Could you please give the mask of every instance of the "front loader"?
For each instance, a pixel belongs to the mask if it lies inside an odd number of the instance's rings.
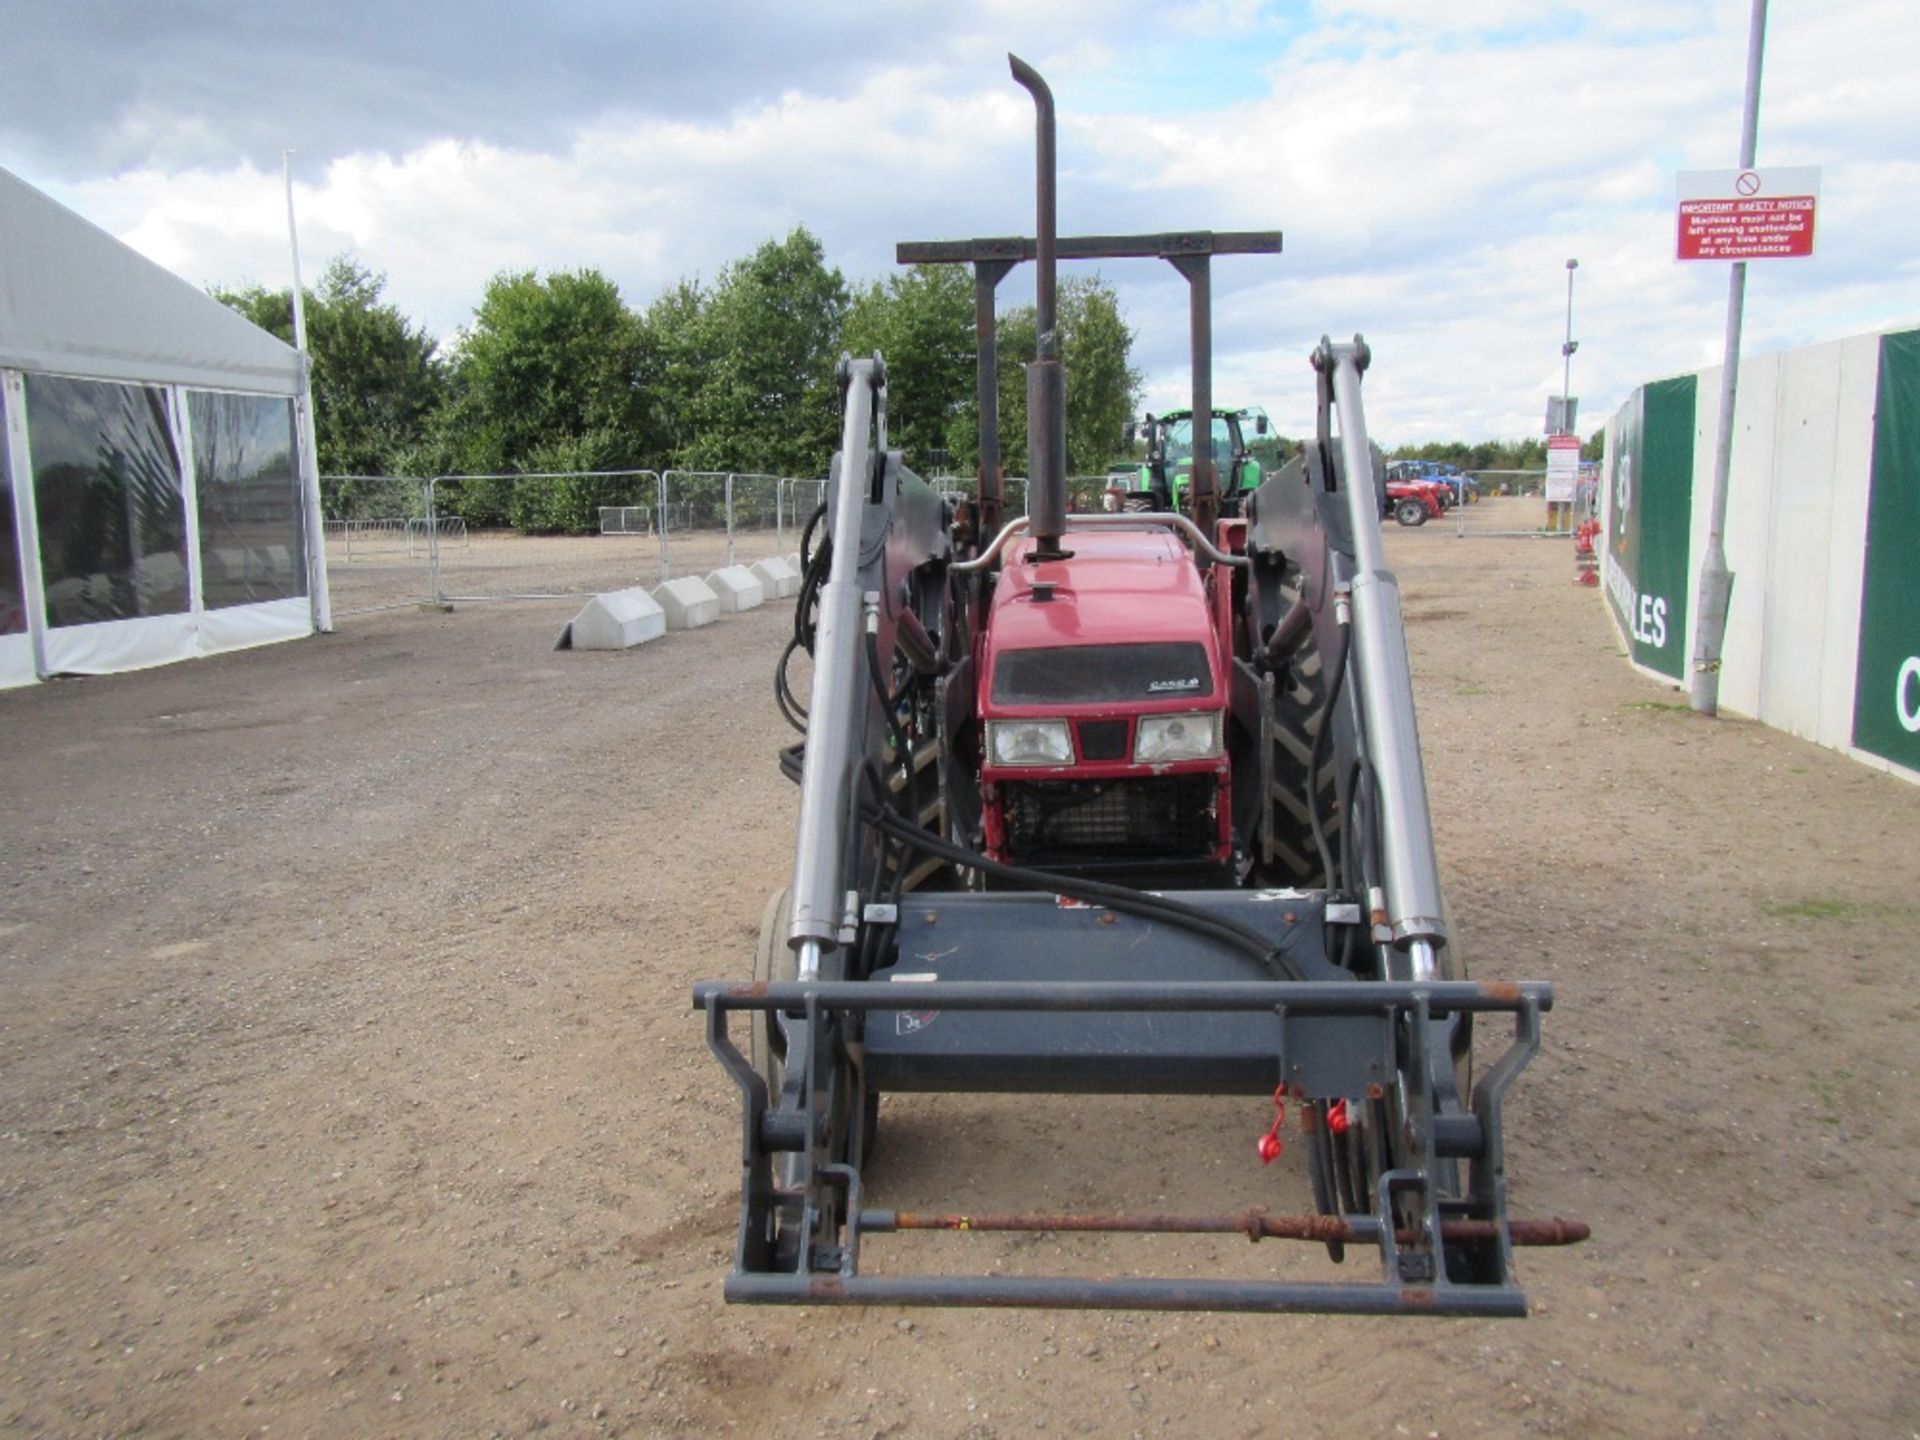
[[[1223,514],[1217,467],[1197,446],[1185,503],[1123,514],[1067,513],[1063,367],[1054,344],[1057,259],[1163,257],[1190,281],[1195,415],[1211,415],[1209,289],[1214,256],[1277,254],[1278,233],[1057,237],[1052,96],[1038,73],[1009,57],[1037,109],[1038,210],[1035,236],[901,245],[902,263],[971,263],[978,301],[982,457],[977,498],[943,497],[886,448],[886,370],[880,357],[842,360],[843,428],[826,501],[807,528],[794,628],[775,677],[779,704],[804,737],[780,759],[801,790],[792,882],[769,901],[753,978],[695,985],[710,1045],[743,1095],[741,1210],[727,1299],[760,1303],[1032,1306],[1466,1315],[1523,1315],[1512,1247],[1584,1239],[1578,1221],[1520,1221],[1507,1210],[1501,1106],[1538,1046],[1549,986],[1468,980],[1457,963],[1435,858],[1397,583],[1382,561],[1381,458],[1368,441],[1361,397],[1367,346],[1323,341],[1313,354],[1317,432]],[[1316,1213],[910,1213],[869,1204],[868,1167],[881,1093],[1235,1095],[1300,1118]],[[1374,1274],[1358,1279],[892,1272],[868,1264],[877,1240],[906,1231],[1241,1234],[1372,1253]],[[1012,265],[1036,263],[1038,348],[1028,373],[1029,514],[1004,514],[994,412],[994,289]],[[1474,1031],[1498,1055],[1469,1082]],[[812,661],[804,700],[788,680],[799,651]],[[1257,1159],[1282,1148],[1276,1117]]]

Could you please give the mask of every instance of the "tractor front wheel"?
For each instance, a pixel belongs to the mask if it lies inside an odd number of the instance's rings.
[[[791,914],[790,890],[783,888],[770,895],[763,912],[752,977],[756,984],[792,982],[797,976],[797,956],[786,940]],[[758,1010],[751,1012],[750,1037],[750,1058],[754,1069],[767,1081],[770,1096],[777,1096],[784,1078],[785,1039],[777,1024],[774,1012]]]
[[[755,983],[789,983],[797,980],[797,954],[787,941],[792,909],[790,890],[783,888],[770,896],[764,909],[752,976]],[[770,1103],[777,1103],[786,1079],[786,1037],[775,1011],[759,1010],[751,1012],[750,1061],[767,1084]],[[862,1122],[859,1162],[864,1165],[871,1156],[877,1135],[879,1093],[861,1084]],[[847,1084],[856,1085],[860,1077],[853,1065],[844,1066]]]

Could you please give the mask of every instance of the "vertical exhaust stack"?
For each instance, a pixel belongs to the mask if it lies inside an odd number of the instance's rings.
[[[1058,353],[1055,262],[1057,237],[1055,115],[1052,93],[1040,74],[1017,56],[1008,55],[1012,77],[1032,94],[1036,108],[1037,194],[1036,241],[1036,357],[1027,372],[1030,530],[1036,542],[1032,557],[1035,561],[1067,558],[1059,543],[1066,525],[1065,374]]]

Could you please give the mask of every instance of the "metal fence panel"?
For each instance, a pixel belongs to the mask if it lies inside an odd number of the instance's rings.
[[[1448,511],[1444,519],[1429,522],[1428,528],[1463,539],[1486,538],[1524,538],[1549,537],[1556,533],[1546,528],[1546,504],[1538,497],[1494,496],[1469,506],[1457,506]]]
[[[443,540],[458,545],[465,535],[445,536],[432,514],[431,481],[413,477],[365,476],[324,476],[320,477],[328,583],[335,616],[358,614],[425,603],[433,599],[433,559]]]
[[[826,481],[757,474],[735,474],[729,477],[730,495],[726,556],[727,563],[751,563],[756,559],[785,554],[798,548],[800,531],[825,498]]]
[[[663,473],[661,513],[667,560],[662,579],[674,574],[703,575],[732,561],[730,550],[728,493],[732,476],[727,472],[710,472],[669,469]]]
[[[1026,477],[1003,477],[1002,484],[1002,504],[1004,519],[1027,515],[1027,498],[1028,482]],[[927,482],[940,493],[956,500],[972,500],[978,497],[978,477],[933,476]]]
[[[427,603],[579,598],[795,551],[807,520],[824,501],[827,481],[731,472],[626,471],[440,476],[428,481],[407,477],[323,477],[329,577],[341,615]]]
[[[726,564],[745,563],[794,550],[807,518],[825,496],[826,481],[733,472],[708,472],[671,469],[663,473],[660,514],[667,560],[663,578],[670,574],[704,575]]]
[[[824,479],[781,478],[776,483],[775,553],[783,555],[798,551],[807,525],[815,513],[824,509],[827,498],[828,482]]]
[[[1454,505],[1442,522],[1436,522],[1460,538],[1528,538],[1571,534],[1571,520],[1556,530],[1549,527],[1549,510],[1542,496],[1545,472],[1534,470],[1487,470],[1468,472],[1479,488],[1478,498],[1467,504]]]
[[[443,602],[582,597],[653,582],[667,574],[665,539],[659,528],[660,477],[652,470],[450,476],[436,477],[432,491],[436,522],[443,527],[456,517],[465,527],[457,543],[443,531],[436,572],[436,597]]]

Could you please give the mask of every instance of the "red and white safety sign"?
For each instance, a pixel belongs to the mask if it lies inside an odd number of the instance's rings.
[[[1570,503],[1575,499],[1577,485],[1581,443],[1578,437],[1571,435],[1555,435],[1547,438],[1547,467],[1543,497],[1550,503]]]
[[[1684,261],[1739,261],[1779,258],[1805,258],[1813,255],[1820,167],[1777,167],[1766,169],[1678,172],[1677,259]]]

